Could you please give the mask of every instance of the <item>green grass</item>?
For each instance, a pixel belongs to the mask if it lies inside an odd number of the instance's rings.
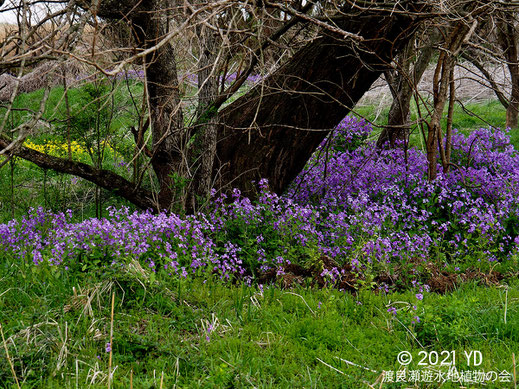
[[[111,295],[115,293],[114,337],[113,344],[114,388],[128,388],[132,377],[134,388],[158,388],[164,373],[163,388],[219,388],[238,387],[283,388],[309,387],[326,388],[353,388],[368,387],[364,382],[373,384],[384,370],[398,370],[397,354],[407,349],[415,356],[409,370],[418,370],[419,351],[438,352],[455,350],[458,370],[475,370],[466,366],[464,351],[480,350],[484,360],[479,370],[513,371],[512,354],[519,355],[519,281],[511,279],[509,290],[470,283],[447,295],[426,294],[423,301],[417,300],[413,292],[390,294],[361,290],[355,295],[331,289],[318,290],[306,288],[286,290],[273,286],[263,288],[224,284],[214,279],[179,279],[150,273],[140,268],[100,273],[75,273],[58,268],[36,268],[3,257],[1,263],[0,318],[11,360],[23,388],[46,388],[107,387],[108,355],[104,348],[109,339]],[[3,347],[0,362],[0,386],[14,388],[14,381]],[[389,305],[400,309],[396,317],[387,311]],[[409,322],[414,315],[419,315],[422,321],[416,325]],[[400,384],[384,384],[385,388],[401,388]],[[405,311],[415,303],[418,310]],[[446,383],[443,388],[460,386]]]
[[[44,170],[29,162],[16,158],[0,169],[0,223],[5,223],[14,218],[20,218],[26,215],[30,208],[40,207],[57,212],[69,209],[73,210],[75,220],[83,220],[88,217],[95,216],[95,185],[85,180],[50,170]],[[101,189],[101,200],[103,204],[115,206],[127,206],[131,209],[136,208],[132,204],[107,190]],[[109,167],[124,176],[128,172],[119,167],[114,168],[113,164]]]
[[[56,87],[51,90],[45,108],[43,118],[50,124],[52,128],[36,129],[28,139],[35,144],[50,142],[64,145],[62,157],[66,157],[67,132],[70,131],[70,139],[79,143],[85,151],[80,157],[74,155],[74,159],[114,171],[131,181],[131,169],[118,166],[122,159],[128,162],[133,159],[133,154],[135,149],[129,127],[138,123],[138,115],[134,103],[141,104],[143,88],[142,82],[131,81],[113,83],[105,81],[94,84],[87,84],[68,90],[71,117],[68,123],[63,87]],[[0,170],[0,222],[25,215],[31,207],[42,207],[56,211],[73,209],[76,215],[86,217],[95,215],[94,197],[95,185],[83,180],[49,170],[44,170],[26,161],[16,158]],[[38,111],[44,93],[43,89],[17,96],[13,106],[15,110],[11,114],[8,121],[8,128],[14,128],[31,117],[30,111]],[[129,203],[105,190],[101,190],[103,204],[121,206]],[[110,146],[114,151],[103,151],[103,139],[107,139]],[[1,108],[0,113],[2,118],[6,108]],[[144,185],[150,184],[146,178]]]
[[[453,128],[460,130],[464,133],[467,133],[474,129],[481,128],[487,128],[490,126],[498,128],[505,128],[506,124],[506,110],[496,99],[482,102],[461,104],[456,103],[453,116]],[[389,105],[380,108],[373,105],[359,106],[355,108],[354,113],[358,116],[364,117],[375,125],[372,139],[377,139],[382,127],[387,125],[387,120],[389,109]],[[415,126],[412,130],[410,141],[410,145],[423,149],[423,139],[419,127]],[[512,130],[510,134],[513,145],[519,149],[519,130]],[[411,121],[416,121],[418,117],[418,113],[414,99],[411,105]],[[427,111],[421,103],[420,111],[425,118]],[[445,110],[445,116],[441,122],[444,129],[446,126],[446,118],[447,110]]]
[[[131,81],[114,83],[105,81],[97,83],[86,84],[76,88],[68,89],[68,95],[70,110],[73,121],[81,116],[92,115],[91,111],[98,105],[105,106],[114,110],[113,118],[110,123],[111,130],[116,131],[125,128],[129,125],[133,124],[136,113],[133,101],[139,104],[142,98],[143,86],[139,81]],[[50,91],[42,118],[54,126],[54,134],[63,129],[67,116],[67,110],[63,87],[54,87]],[[31,111],[37,112],[44,96],[44,89],[28,93],[23,93],[17,96],[13,105],[14,110],[9,117],[8,124],[15,127],[31,116]],[[36,137],[48,135],[43,132],[34,134]],[[5,108],[1,108],[0,113],[2,117],[5,112]],[[99,100],[97,105],[95,98]]]
[[[118,166],[122,159],[127,162],[134,160],[135,146],[133,136],[130,132],[130,127],[137,127],[139,120],[138,110],[142,101],[143,87],[142,82],[133,80],[113,82],[105,80],[69,89],[68,94],[71,117],[69,122],[63,86],[52,88],[45,106],[43,119],[50,124],[50,128],[36,128],[28,139],[37,145],[49,142],[64,145],[62,157],[68,157],[66,144],[69,137],[91,151],[92,156],[85,152],[80,158],[73,158],[92,165],[98,164],[105,169],[112,170],[131,181],[133,173],[133,166],[129,168]],[[29,162],[15,158],[11,163],[0,169],[0,223],[16,218],[23,217],[31,207],[41,207],[55,211],[70,209],[81,219],[96,215],[94,201],[95,185],[83,180],[49,170],[45,171]],[[13,129],[31,118],[33,113],[38,111],[45,91],[41,89],[30,93],[23,93],[17,96],[7,123],[7,129]],[[133,208],[127,201],[103,189],[101,203],[118,207],[124,205]],[[100,158],[103,139],[107,139],[109,144],[117,153],[107,152]],[[191,104],[185,110],[186,125],[193,118],[195,105]],[[143,186],[151,187],[150,174],[144,174]],[[187,84],[186,94],[195,94],[195,89]],[[247,88],[242,87],[235,98],[244,94]],[[0,107],[0,118],[4,116],[6,109]],[[139,165],[144,166],[143,157],[138,157]],[[4,160],[0,155],[0,163]]]
[[[138,114],[134,104],[140,104],[144,87],[140,81],[110,83],[106,81],[70,89],[68,95],[72,114],[71,125],[71,138],[90,148],[94,154],[99,150],[96,133],[108,138],[110,144],[118,153],[116,158],[109,153],[105,154],[101,163],[104,168],[114,170],[131,181],[132,170],[116,167],[122,157],[125,161],[131,161],[135,150],[132,136],[129,132],[129,127],[138,123]],[[0,223],[25,215],[31,207],[42,207],[56,211],[71,209],[82,218],[95,215],[94,197],[95,185],[81,179],[73,179],[69,176],[41,169],[30,163],[19,159],[0,170]],[[462,108],[460,104],[456,105],[454,116],[454,127],[466,132],[475,128],[488,126],[482,118],[495,127],[504,127],[506,114],[504,108],[497,100],[477,103],[468,103]],[[37,144],[47,141],[65,144],[67,137],[67,111],[62,87],[56,87],[51,90],[45,109],[44,118],[52,124],[52,130],[42,129],[31,135],[30,140]],[[371,139],[376,139],[383,125],[387,124],[387,114],[390,107],[358,106],[354,112],[365,117],[376,125]],[[34,92],[21,94],[16,98],[14,108],[37,111],[44,93],[42,89]],[[102,189],[102,203],[118,206],[124,205],[131,206],[128,202]],[[17,110],[12,113],[7,125],[12,128],[21,123],[30,115],[27,111]],[[413,128],[409,144],[423,150],[424,142],[418,128]],[[512,131],[511,136],[513,145],[519,149],[519,131]],[[412,103],[412,120],[416,119],[417,113],[416,104]],[[93,163],[91,156],[83,155],[82,162]],[[145,186],[150,186],[149,175],[145,175]],[[96,96],[101,97],[99,103],[92,103]],[[97,112],[100,106],[102,115],[98,116]],[[245,93],[246,88],[242,88],[239,94]],[[0,108],[0,116],[6,109]],[[195,92],[188,88],[187,94]],[[186,113],[186,121],[191,116]],[[426,112],[422,104],[421,111]]]

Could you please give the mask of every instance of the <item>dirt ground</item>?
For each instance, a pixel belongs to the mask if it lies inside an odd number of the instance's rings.
[[[473,66],[469,64],[461,64],[455,68],[456,97],[465,103],[486,101],[487,100],[494,100],[497,98],[493,90],[480,72]],[[392,100],[390,91],[382,75],[364,96],[357,105],[375,105],[382,107],[389,105]],[[506,66],[501,65],[491,67],[490,71],[496,82],[508,95],[510,91],[510,80]],[[432,84],[434,71],[434,67],[430,66],[426,71],[418,87],[419,92],[423,95],[432,96]]]
[[[365,281],[364,277],[356,272],[350,265],[340,266],[324,254],[313,266],[306,268],[296,264],[288,264],[279,269],[272,269],[260,275],[259,282],[263,284],[277,283],[280,287],[289,289],[299,285],[305,285],[307,280],[312,285],[320,288],[332,286],[344,291],[356,293]],[[430,291],[442,294],[452,291],[462,282],[475,281],[488,286],[493,285],[499,285],[501,281],[507,277],[517,277],[517,274],[502,274],[492,270],[488,274],[476,269],[467,269],[463,272],[449,272],[442,269],[436,264],[424,261],[418,258],[412,258],[410,261],[422,269],[414,275],[430,287]],[[410,288],[410,281],[407,272],[408,270],[396,265],[392,273],[386,272],[376,275],[373,280],[375,289],[384,285],[395,290],[406,290]],[[336,274],[335,280],[331,282],[323,276],[325,269],[331,274]]]

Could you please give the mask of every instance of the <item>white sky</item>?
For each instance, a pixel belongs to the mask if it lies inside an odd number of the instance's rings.
[[[20,0],[6,0],[4,4],[0,9],[0,23],[16,24],[17,20],[15,11],[5,11],[21,4]],[[31,16],[33,22],[38,19],[38,14],[42,16],[47,14],[47,11],[44,6],[40,5],[35,5],[31,7],[30,6],[32,15]]]
[[[3,11],[2,9],[6,8],[5,5],[0,9],[0,23],[5,23],[12,24],[16,23],[16,16],[14,12],[8,11]]]

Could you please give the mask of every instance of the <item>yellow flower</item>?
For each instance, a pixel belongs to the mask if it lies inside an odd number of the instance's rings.
[[[36,144],[30,140],[26,140],[24,144],[27,147],[32,149],[49,155],[62,157],[68,155],[68,143],[60,143],[53,141],[47,141],[42,144]],[[80,144],[76,141],[71,141],[70,146],[71,152],[74,157],[78,158],[88,154],[85,148]]]
[[[47,141],[42,144],[36,144],[30,140],[26,140],[24,145],[29,148],[49,155],[61,157],[68,157],[68,143],[59,143],[55,141]],[[73,159],[80,159],[83,157],[88,156],[88,152],[86,148],[77,141],[70,141],[70,148],[72,155]],[[115,158],[122,159],[122,157],[109,143],[105,149]]]

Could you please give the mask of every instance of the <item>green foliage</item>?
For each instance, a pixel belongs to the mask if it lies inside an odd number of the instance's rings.
[[[455,350],[460,357],[465,350],[480,350],[484,357],[482,370],[511,370],[511,351],[519,347],[519,296],[517,280],[510,284],[507,294],[504,289],[467,284],[449,295],[426,294],[423,301],[418,301],[413,292],[385,294],[362,289],[356,296],[331,289],[303,289],[283,290],[273,286],[260,288],[225,284],[214,278],[196,279],[172,278],[131,267],[109,274],[40,268],[35,272],[11,258],[1,257],[0,277],[3,281],[3,292],[0,296],[0,319],[18,379],[24,382],[23,387],[53,388],[82,386],[86,381],[94,387],[106,387],[109,354],[104,350],[109,338],[111,294],[115,293],[115,310],[113,347],[114,387],[129,387],[131,374],[134,387],[158,387],[163,372],[163,387],[282,387],[358,387],[362,381],[373,383],[383,370],[395,370],[400,367],[395,358],[400,351],[407,350],[417,357],[420,350],[432,351]],[[11,387],[14,381],[2,347],[0,362],[0,387]],[[396,316],[386,310],[390,305],[398,308]],[[459,358],[459,369],[465,368],[463,359]],[[412,322],[415,315],[420,315],[420,323]],[[504,323],[505,303],[508,317]]]
[[[504,129],[506,126],[506,109],[496,100],[489,100],[489,101],[469,103],[462,105],[456,104],[453,116],[453,127],[467,133],[476,128],[487,128],[491,126]],[[376,124],[378,128],[374,126],[375,131],[372,136],[377,138],[383,126],[387,125],[389,105],[380,110],[371,105],[359,106],[355,108],[355,115],[363,117]],[[419,127],[413,127],[410,138],[410,145],[419,148],[423,148],[423,138]],[[418,112],[416,108],[416,104],[413,99],[411,106],[411,122],[418,120]],[[519,146],[519,132],[513,131],[511,137],[512,143],[517,149]],[[446,121],[447,107],[444,116],[442,119],[442,128],[446,128]],[[423,115],[427,112],[422,102],[419,108]]]
[[[500,266],[501,274],[510,274],[507,288],[466,283],[447,295],[427,293],[421,301],[415,291],[391,293],[409,286],[415,274],[427,273],[426,264],[416,264],[406,257],[397,266],[365,262],[364,278],[359,280],[356,294],[343,293],[332,288],[317,290],[301,286],[290,290],[275,285],[255,287],[224,283],[211,274],[186,279],[169,275],[160,269],[155,273],[129,258],[117,267],[108,267],[112,255],[102,250],[95,250],[86,258],[78,258],[70,267],[49,265],[48,260],[36,267],[0,252],[0,319],[16,374],[26,388],[105,387],[109,356],[104,349],[109,339],[111,294],[116,294],[113,353],[115,367],[114,387],[129,387],[130,379],[137,388],[159,387],[162,372],[165,387],[333,387],[356,388],[364,381],[374,383],[383,370],[398,370],[397,353],[408,349],[416,358],[419,351],[455,350],[460,355],[467,350],[480,350],[484,356],[483,370],[512,370],[511,354],[519,348],[519,284],[516,278],[518,255]],[[70,127],[72,136],[93,151],[99,151],[108,140],[117,153],[99,153],[97,161],[124,176],[130,174],[126,167],[118,167],[116,155],[127,161],[134,151],[126,129],[138,121],[129,93],[142,94],[142,86],[138,81],[123,86],[100,82],[69,90],[72,118],[67,122],[62,88],[52,89],[44,117],[56,124],[54,133],[35,135],[34,142],[64,141]],[[257,259],[268,252],[265,263],[273,263],[279,257],[308,269],[322,270],[323,264],[316,242],[302,242],[297,232],[310,224],[303,214],[292,214],[292,219],[275,226],[273,210],[266,205],[259,215],[237,214],[211,235],[219,253],[230,248],[223,246],[230,241],[241,248],[240,256],[253,274],[257,274],[262,263]],[[71,209],[82,218],[93,213],[92,185],[15,160],[0,170],[0,222],[25,214],[28,208],[40,205],[56,210]],[[492,264],[475,263],[477,258],[489,248],[487,238],[476,230],[465,238],[471,243],[463,263],[449,263],[449,271],[456,265],[463,270],[471,265],[489,272]],[[504,126],[504,112],[496,101],[466,107],[496,126]],[[0,387],[13,387],[14,382],[4,349],[0,348]],[[472,128],[485,125],[457,107],[455,113],[454,128]],[[14,106],[37,110],[43,91],[19,95]],[[385,272],[391,276],[398,272],[398,279],[390,290],[374,290],[376,276]],[[429,206],[438,221],[454,221],[433,197]],[[172,188],[178,199],[182,196],[188,181],[174,174]],[[517,236],[518,218],[511,218],[504,223],[508,235]],[[28,113],[15,110],[9,120],[11,128],[22,122]],[[104,198],[116,206],[125,203],[103,191]],[[153,260],[160,264],[160,253],[150,253],[142,262]],[[189,264],[189,253],[179,259],[180,266]],[[353,247],[363,248],[363,234]],[[176,236],[169,240],[175,248],[180,242]],[[415,133],[412,141],[419,146],[421,138]],[[512,133],[512,139],[518,146],[519,134]]]
[[[189,178],[183,176],[177,172],[172,171],[170,174],[170,181],[171,179],[170,190],[172,191],[173,205],[173,209],[170,210],[174,213],[181,214],[185,211],[183,204],[185,193],[190,181]]]
[[[133,102],[142,100],[143,86],[141,82],[130,80],[115,83],[103,80],[68,89],[69,110],[66,106],[63,87],[56,87],[51,90],[42,118],[51,124],[51,129],[39,129],[29,138],[30,142],[37,145],[52,144],[61,146],[56,155],[68,158],[68,139],[78,145],[73,149],[73,159],[111,170],[131,180],[129,167],[123,165],[124,161],[130,161],[133,157],[135,146],[129,134],[129,127],[138,122],[138,112]],[[0,222],[26,214],[30,208],[39,206],[56,211],[73,209],[80,218],[95,215],[94,198],[94,185],[84,180],[72,177],[49,170],[45,171],[28,162],[15,158],[12,163],[0,169]],[[30,116],[28,110],[37,111],[44,94],[43,89],[33,92],[17,96],[14,103],[14,110],[7,121],[10,129],[22,123]],[[101,190],[101,200],[112,205],[124,205],[132,207],[128,202],[107,191]],[[5,108],[0,108],[0,116],[5,112]],[[75,148],[81,148],[80,152],[74,152]],[[145,180],[144,185],[150,184]]]

